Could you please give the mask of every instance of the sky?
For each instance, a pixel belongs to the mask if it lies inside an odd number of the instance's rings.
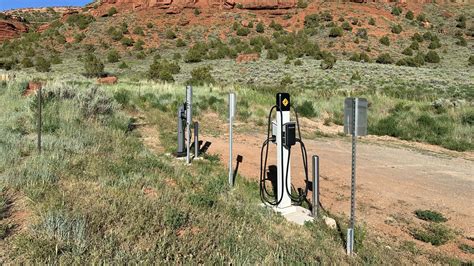
[[[0,11],[18,8],[35,7],[61,6],[83,6],[93,1],[91,0],[0,0]]]

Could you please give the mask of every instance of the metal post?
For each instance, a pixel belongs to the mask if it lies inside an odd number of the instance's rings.
[[[187,137],[187,146],[186,161],[189,165],[190,161],[190,153],[191,133],[192,113],[192,87],[187,85],[186,90],[186,117]]]
[[[185,107],[186,106],[182,105],[178,107],[177,119],[178,125],[178,140],[177,157],[180,157],[184,155],[185,151],[185,136],[184,121]]]
[[[232,174],[233,169],[232,165],[233,153],[233,119],[235,115],[236,103],[236,97],[235,93],[230,93],[229,96],[229,173],[228,177],[229,185],[231,186],[235,185],[233,183],[233,172]]]
[[[319,156],[315,155],[314,154],[312,158],[313,174],[313,185],[312,192],[313,190],[312,199],[313,208],[312,211],[312,216],[315,217],[319,217],[319,175],[320,177],[319,170]]]
[[[356,144],[357,140],[358,110],[358,98],[353,98],[353,110],[352,131],[352,156],[351,187],[351,205],[350,228],[348,229],[347,240],[347,252],[350,256],[353,253],[354,245],[355,209],[355,201],[356,179]]]
[[[198,158],[199,154],[199,141],[198,132],[199,124],[198,122],[194,122],[194,143],[195,147],[194,156],[195,159]]]
[[[38,100],[38,121],[37,130],[38,136],[37,140],[38,142],[37,144],[38,148],[38,152],[41,153],[42,151],[42,88],[40,85],[37,96]]]

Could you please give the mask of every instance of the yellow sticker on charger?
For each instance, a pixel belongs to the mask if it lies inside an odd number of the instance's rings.
[[[288,105],[289,101],[285,98],[282,102],[285,107]]]

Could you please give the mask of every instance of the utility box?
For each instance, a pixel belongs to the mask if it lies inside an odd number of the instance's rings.
[[[350,134],[356,136],[363,136],[367,135],[367,114],[368,104],[367,99],[363,98],[346,98],[344,104],[344,134]],[[354,121],[355,123],[355,131],[354,128]]]

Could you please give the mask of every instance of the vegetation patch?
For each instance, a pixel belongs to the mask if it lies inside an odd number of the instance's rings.
[[[441,222],[445,222],[448,220],[442,214],[436,211],[428,210],[417,210],[416,209],[415,214],[419,219],[427,221],[439,223]]]

